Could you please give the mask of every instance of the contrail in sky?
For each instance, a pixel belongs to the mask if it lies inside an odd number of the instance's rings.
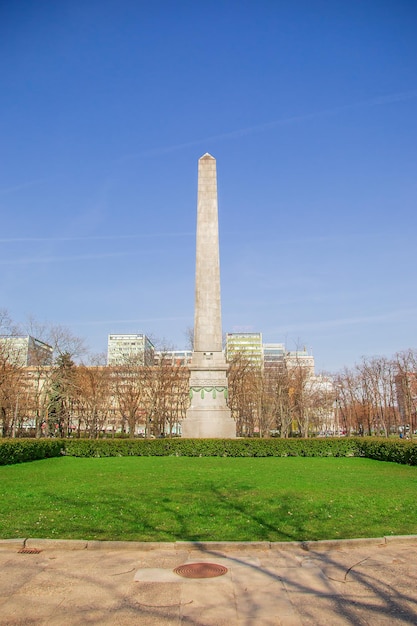
[[[153,149],[139,153],[135,153],[121,157],[116,160],[123,160],[133,158],[153,156],[157,156],[176,151],[186,148],[221,140],[238,138],[248,135],[278,127],[336,114],[341,112],[355,109],[366,108],[397,102],[405,101],[417,98],[417,90],[413,90],[379,97],[354,103],[296,116],[289,117],[220,134],[184,143]]]

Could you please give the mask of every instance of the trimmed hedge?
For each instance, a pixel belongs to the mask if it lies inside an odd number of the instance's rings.
[[[417,442],[404,440],[364,437],[366,438],[265,439],[114,439],[0,439],[0,465],[17,463],[65,455],[77,457],[146,456],[176,456],[199,457],[207,456],[228,457],[288,457],[292,456],[313,457],[339,457],[356,456],[417,466]]]
[[[18,463],[60,456],[65,445],[63,441],[58,439],[0,439],[0,465],[16,464]]]
[[[231,457],[253,457],[316,456],[356,456],[357,446],[353,439],[239,439],[183,439],[175,438],[173,439],[89,440],[70,440],[66,442],[65,451],[67,455],[83,457],[126,456],[182,456],[193,457],[208,456]]]
[[[406,440],[375,438],[369,436],[364,438],[357,438],[358,450],[358,456],[383,461],[393,462],[401,464],[413,465],[417,465],[417,440]]]

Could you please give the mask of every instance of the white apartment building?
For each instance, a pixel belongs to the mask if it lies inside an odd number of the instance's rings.
[[[0,352],[3,357],[15,366],[21,367],[32,366],[32,367],[39,366],[51,365],[53,360],[53,347],[29,335],[22,336],[0,335]]]
[[[192,360],[192,350],[168,350],[166,351],[156,351],[154,360],[156,366],[162,362],[174,366],[185,366],[190,364]]]
[[[152,343],[145,334],[110,334],[108,338],[107,365],[111,366],[122,365],[133,362],[137,365],[152,365],[154,362],[154,347]]]
[[[265,366],[271,366],[283,364],[286,352],[285,344],[281,343],[263,343],[263,357]]]
[[[257,365],[262,366],[263,362],[263,354],[262,333],[228,333],[226,336],[226,358],[229,363],[238,355],[239,355],[247,361]]]
[[[314,375],[315,365],[314,356],[311,354],[304,348],[303,350],[299,350],[291,351],[286,352],[284,359],[288,369],[294,369],[298,367],[305,368],[308,374],[312,376]]]
[[[308,375],[314,375],[315,364],[313,355],[308,352],[305,347],[301,350],[287,351],[284,343],[262,343],[262,333],[228,333],[226,336],[226,357],[229,363],[238,354],[248,361],[261,366],[271,367],[275,366],[284,365],[290,369],[299,367],[306,368]]]

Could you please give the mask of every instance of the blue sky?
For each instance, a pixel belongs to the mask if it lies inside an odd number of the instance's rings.
[[[305,344],[315,355],[317,369],[333,372],[359,361],[362,355],[391,355],[399,350],[417,347],[416,232],[417,168],[417,4],[412,0],[326,0],[190,2],[107,0],[17,1],[0,4],[0,157],[0,308],[6,308],[14,320],[24,323],[28,314],[43,322],[63,325],[84,338],[93,352],[105,351],[108,333],[144,332],[179,348],[186,346],[186,328],[193,325],[197,160],[208,151],[217,159],[224,332],[261,331],[266,342],[285,342],[289,350]]]

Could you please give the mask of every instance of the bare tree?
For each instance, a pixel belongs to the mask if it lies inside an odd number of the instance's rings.
[[[229,362],[228,379],[229,396],[228,403],[232,416],[236,422],[236,431],[238,436],[253,436],[257,428],[257,416],[259,408],[259,404],[257,378],[259,375],[259,366],[255,366],[253,362],[237,351]]]
[[[308,384],[309,380],[309,375],[306,368],[297,364],[296,366],[292,366],[289,372],[289,379],[290,387],[289,389],[290,403],[294,417],[297,423],[298,429],[302,437],[308,437],[310,421],[310,410],[309,412],[310,397]]]
[[[394,366],[393,362],[385,357],[375,357],[371,358],[364,358],[359,369],[362,380],[362,386],[365,391],[367,401],[368,433],[383,434],[388,437],[392,426],[396,424],[395,390],[394,389]]]
[[[186,349],[193,350],[194,344],[194,327],[190,326],[188,327],[187,327],[184,334],[185,334],[186,344]]]
[[[402,434],[411,437],[417,432],[417,351],[412,349],[396,353],[394,358],[395,368],[395,385],[399,408]]]
[[[89,438],[97,438],[105,431],[111,409],[110,370],[105,367],[96,367],[80,365],[76,367],[76,389],[78,393],[78,403],[79,419],[83,421],[84,429]]]
[[[145,376],[146,412],[146,435],[151,436],[171,437],[178,434],[180,424],[185,417],[186,411],[189,404],[189,395],[188,382],[189,374],[188,369],[184,364],[174,362],[171,354],[171,350],[164,347],[159,352],[159,356],[156,365],[145,368],[144,372]]]
[[[120,422],[122,434],[126,432],[126,425],[129,432],[129,436],[134,438],[137,426],[141,423],[145,424],[146,409],[145,411],[146,393],[145,387],[146,381],[145,366],[138,364],[136,359],[130,358],[125,360],[124,364],[111,368],[111,387],[115,405],[120,415]]]
[[[23,368],[10,361],[4,351],[0,350],[0,412],[2,427],[2,437],[15,436],[20,414],[20,411],[23,407],[26,394],[23,394],[22,383]]]
[[[398,427],[399,417],[396,388],[396,378],[399,363],[385,357],[363,357],[361,361],[351,369],[346,368],[335,377],[336,401],[337,418],[349,434],[383,435],[387,437]]]
[[[64,354],[69,355],[74,362],[78,362],[87,354],[87,350],[84,339],[74,334],[69,328],[59,325],[49,325],[51,326],[40,325],[36,326],[35,322],[32,319],[32,330],[31,334],[33,334],[46,343],[52,346],[53,350],[54,360]],[[37,336],[35,333],[37,327]]]
[[[5,309],[0,309],[0,333],[1,337],[0,346],[0,417],[2,425],[2,437],[15,436],[18,418],[20,390],[24,360],[13,342],[8,340],[18,335],[19,331],[18,327],[13,322],[7,310]]]

